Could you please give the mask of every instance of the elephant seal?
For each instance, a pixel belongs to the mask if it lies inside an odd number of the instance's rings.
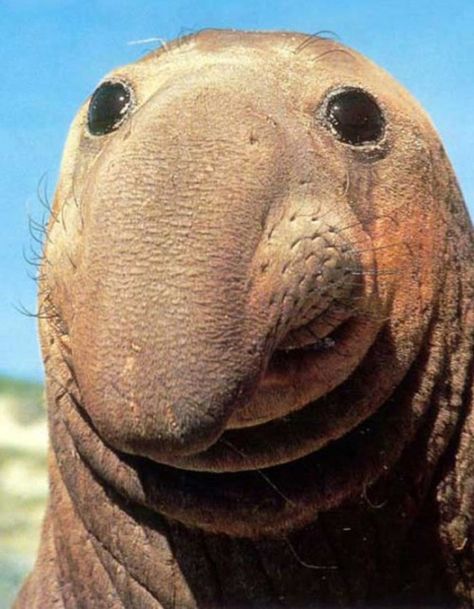
[[[47,237],[40,283],[40,334],[46,371],[51,444],[50,463],[51,494],[36,566],[19,595],[15,608],[168,608],[227,607],[474,606],[473,512],[473,232],[453,172],[429,118],[404,89],[371,61],[333,41],[291,33],[255,33],[210,30],[182,39],[106,76],[75,118],[67,142]]]

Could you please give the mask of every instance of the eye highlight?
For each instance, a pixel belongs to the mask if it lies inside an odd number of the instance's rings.
[[[332,95],[326,105],[325,112],[325,120],[330,128],[339,140],[355,146],[359,146],[370,143],[375,143],[382,138],[385,130],[385,120],[381,109],[372,96],[360,89],[351,88],[343,90]]]
[[[91,134],[96,135],[104,135],[118,128],[131,107],[132,99],[130,88],[124,84],[119,82],[104,82],[96,89],[91,98],[88,110],[88,127]]]

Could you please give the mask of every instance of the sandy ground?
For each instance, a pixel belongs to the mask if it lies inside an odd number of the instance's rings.
[[[39,388],[28,386],[26,391],[10,390],[0,386],[0,609],[9,608],[18,588],[34,561],[39,537],[39,531],[45,507],[47,492],[46,454],[47,444],[47,430],[44,411],[41,404],[41,393]]]

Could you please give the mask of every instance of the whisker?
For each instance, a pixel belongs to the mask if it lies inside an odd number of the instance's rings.
[[[20,301],[18,304],[12,302],[12,305],[18,313],[30,318],[45,319],[52,319],[56,316],[53,314],[47,314],[40,311],[34,312],[31,311],[24,306]]]
[[[395,242],[390,244],[374,247],[370,247],[362,249],[352,249],[351,251],[354,253],[359,254],[369,252],[373,252],[388,249],[399,246],[402,246],[407,245],[403,242]],[[353,245],[355,244],[350,244]]]
[[[293,501],[282,493],[278,487],[275,484],[261,469],[258,468],[254,470],[272,489],[279,496],[287,503],[293,506],[297,505]],[[245,453],[236,447],[229,441],[221,438],[220,442],[225,445],[232,449],[235,453],[240,455],[241,457],[246,458],[247,456]]]
[[[306,562],[298,555],[294,547],[291,543],[287,537],[283,537],[283,539],[286,543],[292,554],[299,564],[306,568],[316,570],[338,570],[338,565],[318,565]]]
[[[167,43],[163,38],[157,37],[151,37],[149,38],[129,41],[126,43],[129,47],[130,46],[153,43],[158,42],[160,46],[157,48],[162,48],[166,50],[167,44]]]
[[[34,219],[32,215],[30,213],[28,216],[28,221],[30,226],[35,230],[45,235],[47,232],[45,226],[45,218],[43,214],[42,218],[41,223]]]
[[[59,212],[59,215],[61,219],[61,224],[63,229],[65,233],[67,232],[65,223],[64,214],[65,206],[64,203]]]
[[[45,171],[41,176],[38,182],[36,191],[37,197],[41,204],[50,214],[51,208],[48,196],[47,189],[47,176],[49,175]]]
[[[358,271],[351,271],[351,274],[357,276],[381,276],[400,275],[401,271],[401,269],[396,269],[392,270],[372,270],[366,271],[362,270]]]
[[[376,220],[383,220],[388,219],[398,226],[400,226],[399,225],[398,221],[394,220],[389,214],[384,214],[380,215],[374,215],[369,218],[369,221],[372,222]],[[341,227],[335,226],[337,227],[335,227],[338,233],[347,230],[356,226],[360,226],[361,224],[360,220],[356,220],[356,221],[348,225]]]
[[[45,235],[45,232],[41,229],[36,228],[32,223],[32,221],[31,217],[29,217],[28,222],[28,231],[30,235],[30,236],[41,248],[42,249],[44,245],[43,239],[37,235]]]
[[[79,212],[79,217],[81,225],[80,230],[81,231],[83,231],[84,227],[83,208],[83,207],[80,203],[78,198],[76,195],[75,186],[74,182],[71,189],[73,201],[74,203]]]
[[[307,38],[294,49],[293,53],[296,54],[300,53],[303,49],[315,43],[324,41],[330,39],[340,40],[339,36],[334,32],[330,30],[321,30],[313,34],[308,35]]]
[[[369,505],[369,507],[375,510],[381,509],[386,505],[388,500],[387,499],[378,504],[373,502],[368,496],[367,491],[367,487],[368,486],[364,485],[363,490],[361,494],[361,496],[365,502]]]
[[[35,274],[31,274],[31,272],[27,269],[25,270],[27,277],[35,283],[37,284],[40,282],[41,278],[41,273],[39,268],[37,268],[37,270]]]
[[[52,209],[52,206],[49,200],[47,189],[47,171],[41,177],[38,183],[37,190],[37,197],[40,203],[47,213],[48,217],[52,217],[56,223],[57,222],[57,218]],[[40,188],[43,188],[43,192],[41,192]]]
[[[65,250],[66,256],[69,262],[75,271],[76,269],[77,271],[77,265],[74,263],[70,254],[67,250]]]
[[[41,257],[30,247],[31,252],[34,258],[30,258],[27,254],[24,246],[23,245],[22,250],[22,254],[23,258],[27,264],[33,267],[38,268],[41,266]]]

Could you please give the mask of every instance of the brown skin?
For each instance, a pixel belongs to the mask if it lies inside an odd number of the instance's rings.
[[[18,609],[224,607],[474,606],[473,493],[474,426],[472,410],[474,310],[472,228],[451,168],[429,119],[403,88],[367,59],[335,42],[298,34],[207,31],[177,42],[111,74],[105,80],[127,83],[134,91],[134,104],[119,127],[103,137],[88,133],[86,103],[71,128],[49,229],[41,280],[41,336],[47,379],[51,437],[50,468],[51,494],[38,561],[14,606]],[[381,108],[386,126],[379,140],[359,146],[342,142],[325,117],[330,94],[347,86],[367,91]]]

